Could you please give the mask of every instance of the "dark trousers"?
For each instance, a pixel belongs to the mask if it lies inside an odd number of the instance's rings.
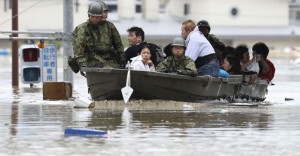
[[[205,64],[198,68],[198,75],[202,76],[203,75],[209,75],[213,77],[218,77],[219,75],[220,68],[219,63],[217,59],[214,59],[209,62],[210,63]]]

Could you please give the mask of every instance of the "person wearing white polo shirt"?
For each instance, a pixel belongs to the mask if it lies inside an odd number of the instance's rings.
[[[192,20],[188,20],[182,23],[181,32],[182,37],[185,39],[187,47],[185,54],[187,56],[188,56],[195,61],[196,66],[198,70],[198,74],[201,75],[209,75],[214,77],[218,77],[220,68],[214,49],[210,43],[203,34]]]

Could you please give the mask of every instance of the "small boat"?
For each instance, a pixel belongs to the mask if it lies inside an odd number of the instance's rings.
[[[65,136],[75,136],[92,137],[103,137],[107,135],[108,135],[109,132],[108,131],[100,130],[85,128],[66,128],[65,131]]]
[[[136,71],[132,70],[130,76],[130,86],[134,89],[131,99],[144,99],[148,100],[153,99],[169,100],[191,102],[197,102],[205,100],[226,99],[231,100],[238,98],[249,100],[262,101],[264,100],[268,85],[267,81],[259,80],[254,84],[250,85],[244,81],[248,78],[242,75],[233,75],[227,78],[217,78],[209,76],[198,76],[194,77],[169,73],[150,72],[142,71]],[[87,83],[91,96],[94,101],[109,100],[123,100],[121,90],[126,84],[127,70],[125,69],[90,68],[84,67],[80,70],[86,73]]]

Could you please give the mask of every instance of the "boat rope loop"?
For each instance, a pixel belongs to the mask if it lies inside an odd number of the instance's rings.
[[[208,85],[210,85],[212,81],[212,77],[210,76],[208,76]]]
[[[212,77],[209,75],[207,75],[208,79],[207,78],[207,83],[204,84],[203,87],[206,87],[210,85],[212,81]],[[201,77],[201,79],[204,79],[206,81],[205,77]]]

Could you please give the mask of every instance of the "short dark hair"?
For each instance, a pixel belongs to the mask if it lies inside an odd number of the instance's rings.
[[[241,66],[240,61],[236,56],[232,55],[229,55],[225,56],[225,57],[231,66],[232,66],[230,70],[228,71],[229,73],[234,75],[242,73],[241,72]]]
[[[226,46],[225,49],[229,51],[227,52],[230,52],[232,54],[234,52],[235,48],[231,46]]]
[[[242,60],[244,56],[244,54],[248,52],[249,50],[246,44],[240,44],[235,48],[234,52],[233,52],[236,57],[240,60]]]
[[[143,29],[139,27],[134,26],[128,29],[127,30],[128,34],[130,32],[134,32],[136,36],[141,36],[143,42],[144,40],[144,33]]]
[[[266,58],[267,60],[267,57],[269,53],[269,49],[266,45],[266,44],[262,42],[257,42],[259,43],[254,44],[252,48],[252,51],[254,51],[258,54],[261,54],[265,60]]]

